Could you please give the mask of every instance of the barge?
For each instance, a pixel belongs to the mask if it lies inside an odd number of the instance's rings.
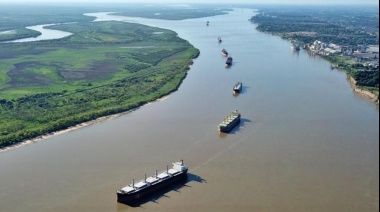
[[[228,57],[228,53],[226,49],[222,49],[221,51],[221,55],[226,57],[227,55]]]
[[[226,61],[225,64],[226,67],[230,67],[232,64],[232,60],[234,59],[230,56],[229,56]]]
[[[237,82],[233,88],[233,92],[236,93],[240,93],[242,89],[243,85],[242,86],[242,82]]]

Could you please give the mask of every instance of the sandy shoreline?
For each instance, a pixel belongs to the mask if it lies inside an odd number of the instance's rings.
[[[363,96],[371,101],[377,103],[378,105],[379,101],[378,97],[374,94],[366,90],[361,89],[356,86],[356,82],[354,78],[353,77],[349,77],[350,84],[353,89],[354,92]]]
[[[144,106],[151,104],[155,102],[161,102],[167,99],[171,94],[171,93],[167,95],[155,100],[151,102],[149,102],[143,105],[130,110],[124,112],[111,115],[105,116],[86,122],[70,127],[66,129],[39,136],[35,138],[26,140],[3,148],[0,148],[0,153],[7,151],[13,150],[13,149],[31,144],[50,138],[54,136],[62,134],[76,130],[93,125],[94,124],[113,119],[129,113],[134,111]]]

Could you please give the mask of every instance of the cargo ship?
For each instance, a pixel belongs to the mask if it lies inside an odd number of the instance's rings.
[[[300,44],[298,42],[294,41],[290,42],[293,43],[291,45],[292,49],[296,51],[300,50]]]
[[[222,49],[221,54],[224,56],[228,56],[228,53],[226,49]]]
[[[186,179],[188,169],[187,165],[183,163],[183,159],[179,162],[175,162],[171,164],[174,164],[170,170],[167,165],[166,170],[159,172],[156,170],[154,175],[147,178],[146,174],[144,179],[138,181],[132,180],[132,183],[129,185],[117,190],[117,202],[128,204],[133,204],[144,198],[148,197],[153,194],[159,190],[166,188],[175,183],[177,183],[182,180]]]
[[[233,92],[236,93],[240,93],[242,89],[242,85],[243,87],[242,82],[237,82],[233,88]]]
[[[233,112],[225,119],[218,125],[218,129],[220,132],[224,132],[227,133],[231,131],[240,121],[241,114],[240,114],[237,110]]]
[[[229,56],[226,61],[225,64],[226,67],[230,67],[232,64],[232,62],[233,58]]]

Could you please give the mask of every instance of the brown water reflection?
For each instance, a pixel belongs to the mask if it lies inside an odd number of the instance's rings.
[[[379,211],[379,113],[378,106],[354,94],[343,72],[330,69],[330,64],[317,57],[311,57],[302,50],[296,55],[289,51],[290,43],[277,37],[257,32],[254,25],[247,21],[253,11],[238,9],[228,15],[181,21],[148,20],[132,18],[137,22],[174,30],[202,51],[200,57],[196,59],[181,87],[167,99],[147,105],[125,115],[33,144],[0,154],[0,204],[3,211],[135,211],[143,209],[147,211]],[[189,166],[190,176],[199,176],[203,181],[195,177],[177,190],[170,190],[153,201],[148,201],[138,207],[130,207],[116,202],[116,190],[127,182],[180,158],[184,159]],[[236,108],[242,113],[242,122],[229,134],[218,134],[217,126],[224,117]],[[225,58],[220,55],[221,48],[226,48],[234,57],[234,64],[228,69],[224,69]],[[236,97],[231,94],[231,90],[236,81],[244,81],[246,91]],[[221,45],[214,41],[219,35],[224,39]],[[206,19],[214,24],[205,27]]]

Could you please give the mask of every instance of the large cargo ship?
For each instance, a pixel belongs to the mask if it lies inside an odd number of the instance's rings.
[[[234,59],[230,56],[229,56],[226,61],[225,64],[226,67],[228,67],[232,65],[232,60]]]
[[[222,55],[224,56],[228,56],[228,53],[226,49],[222,49],[221,52]]]
[[[152,194],[161,189],[167,188],[167,187],[184,179],[186,179],[188,169],[187,165],[183,163],[183,161],[171,163],[174,165],[171,169],[167,166],[166,170],[160,172],[156,171],[154,175],[147,178],[146,175],[143,180],[136,181],[132,180],[132,184],[129,185],[117,190],[117,201],[121,203],[129,204],[133,204],[137,202],[145,197],[147,197]]]
[[[218,125],[218,129],[220,132],[224,132],[227,133],[233,129],[240,121],[241,114],[240,114],[237,110],[233,112],[225,119]]]
[[[233,88],[233,92],[236,93],[240,93],[242,89],[243,84],[241,83],[243,82],[237,82]]]

